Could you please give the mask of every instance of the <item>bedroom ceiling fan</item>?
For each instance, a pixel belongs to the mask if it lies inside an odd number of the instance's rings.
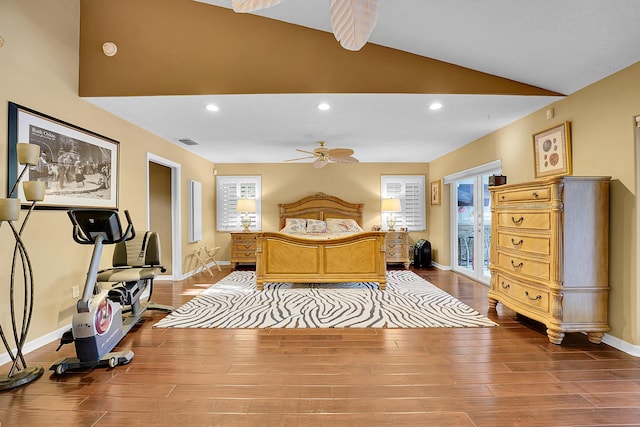
[[[359,163],[358,159],[353,157],[354,152],[352,149],[344,148],[336,148],[330,149],[325,147],[325,142],[320,140],[319,145],[321,146],[313,150],[313,152],[299,149],[296,149],[296,151],[311,155],[305,157],[286,160],[284,162],[288,162],[315,158],[313,164],[314,168],[321,168],[325,166],[330,162],[345,164]]]
[[[343,48],[354,51],[360,50],[367,42],[376,24],[377,18],[377,0],[330,0],[330,7],[332,31]],[[232,6],[234,11],[240,13],[247,13],[274,6],[282,2],[284,0],[232,0]]]

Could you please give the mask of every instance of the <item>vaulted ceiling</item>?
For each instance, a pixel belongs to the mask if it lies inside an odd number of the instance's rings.
[[[449,0],[379,0],[378,21],[368,44],[355,53],[341,48],[330,30],[328,0],[288,0],[259,14],[237,14],[230,9],[230,0],[81,0],[80,80],[78,93],[92,103],[216,163],[280,162],[299,155],[295,148],[313,150],[322,139],[330,147],[351,147],[363,162],[427,162],[441,156],[640,60],[640,8],[634,0],[603,2],[596,0],[559,0],[552,2],[533,2],[525,0]],[[114,42],[118,49],[115,56],[103,55],[103,42]],[[322,101],[332,105],[326,112],[316,109]],[[184,146],[179,139],[191,139],[200,145]],[[442,104],[440,111],[428,109],[434,101]],[[214,103],[220,110],[213,112],[204,108]]]

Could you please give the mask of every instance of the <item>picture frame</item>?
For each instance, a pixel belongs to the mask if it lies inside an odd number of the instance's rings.
[[[440,205],[440,180],[436,180],[438,181],[431,182],[430,187],[431,185],[431,189],[430,204],[433,205]]]
[[[550,177],[568,175],[572,175],[571,143],[570,125],[568,121],[533,135],[534,161],[535,179]]]
[[[119,142],[109,138],[9,101],[8,128],[8,189],[17,181],[20,166],[17,159],[17,143],[37,144],[40,148],[41,161],[35,166],[31,166],[20,181],[46,181],[44,201],[38,203],[37,209],[98,208],[118,209]],[[19,184],[17,195],[23,205],[29,205]]]

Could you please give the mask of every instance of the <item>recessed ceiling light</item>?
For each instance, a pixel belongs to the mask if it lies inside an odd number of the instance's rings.
[[[430,110],[438,110],[442,108],[442,104],[438,102],[433,102],[429,107]]]
[[[323,111],[329,110],[332,107],[327,103],[323,103],[325,102],[318,104],[318,109],[319,109]]]
[[[206,107],[207,110],[214,112],[219,111],[219,107],[217,105],[213,104],[208,104]]]

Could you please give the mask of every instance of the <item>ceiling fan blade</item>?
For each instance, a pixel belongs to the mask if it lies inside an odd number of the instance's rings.
[[[312,156],[317,156],[317,154],[313,152],[308,151],[300,149],[296,149],[296,151],[301,152],[307,154],[314,155]]]
[[[330,162],[326,159],[322,158],[319,158],[313,162],[313,164],[314,168],[318,168],[316,169],[322,168],[328,164]]]
[[[308,157],[296,158],[292,159],[284,160],[284,162],[288,162],[302,160],[314,158],[317,156],[306,156]]]
[[[344,148],[336,148],[332,149],[328,149],[327,154],[331,157],[346,157],[350,156],[354,154],[354,152],[352,149]]]
[[[343,48],[354,51],[360,50],[367,42],[377,22],[377,0],[331,0],[330,7],[332,28],[335,36]]]
[[[359,163],[359,160],[351,156],[346,156],[348,157],[332,157],[331,160],[332,161],[336,163],[344,164],[348,164]]]
[[[284,0],[232,0],[232,6],[234,11],[240,13],[247,13],[266,8],[274,6],[282,2]]]

